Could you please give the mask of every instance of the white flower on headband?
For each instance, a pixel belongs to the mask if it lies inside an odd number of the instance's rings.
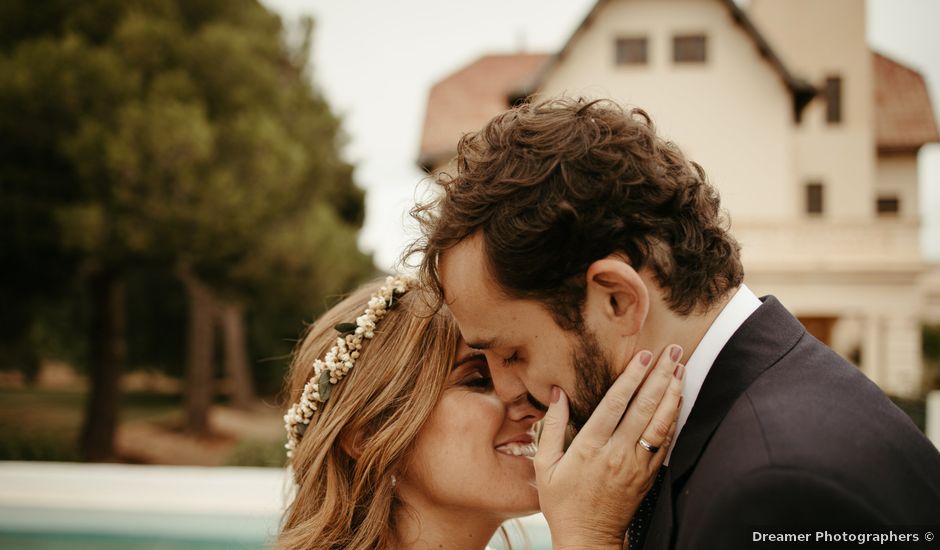
[[[334,327],[340,334],[335,343],[322,359],[316,359],[313,364],[313,375],[305,385],[299,401],[288,410],[284,417],[288,439],[285,445],[288,457],[292,457],[294,450],[299,443],[320,403],[326,402],[332,392],[333,388],[354,366],[360,354],[364,339],[374,338],[376,324],[395,303],[395,299],[414,286],[415,280],[409,277],[395,277],[389,276],[384,285],[371,297],[363,314],[352,323],[340,323]]]

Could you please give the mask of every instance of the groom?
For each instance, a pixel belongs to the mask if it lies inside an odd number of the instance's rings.
[[[859,369],[855,368],[809,334],[773,296],[758,298],[744,284],[738,244],[727,231],[716,192],[700,166],[687,160],[678,148],[658,137],[648,116],[640,110],[625,112],[611,103],[562,99],[518,107],[494,118],[484,129],[461,139],[454,173],[436,178],[444,190],[436,202],[414,210],[425,236],[413,249],[423,253],[422,274],[450,307],[468,344],[485,352],[498,394],[508,402],[526,395],[546,405],[555,386],[569,395],[571,423],[581,427],[635,352],[645,348],[657,354],[670,342],[685,349],[686,375],[675,441],[661,474],[628,529],[631,549],[731,549],[752,547],[754,535],[795,526],[837,530],[940,523],[940,453]]]

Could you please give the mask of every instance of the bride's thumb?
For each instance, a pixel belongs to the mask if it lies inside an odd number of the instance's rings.
[[[551,393],[551,401],[547,412],[542,421],[543,423],[538,444],[538,449],[535,459],[535,466],[537,471],[544,470],[555,464],[564,455],[565,434],[569,419],[569,411],[567,395],[561,388],[554,386]]]

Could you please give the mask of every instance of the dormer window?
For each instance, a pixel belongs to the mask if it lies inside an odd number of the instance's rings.
[[[675,63],[704,63],[706,60],[706,49],[707,43],[705,34],[689,34],[685,35],[677,35],[673,37],[673,58]]]
[[[615,44],[615,57],[617,65],[642,65],[648,63],[648,41],[646,36],[635,36],[633,37],[617,37]]]

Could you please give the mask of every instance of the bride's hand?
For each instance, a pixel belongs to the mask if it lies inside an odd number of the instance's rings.
[[[558,388],[552,389],[552,402],[545,417],[537,453],[534,461],[541,509],[549,524],[555,549],[580,549],[623,548],[627,527],[663,462],[674,434],[680,399],[684,366],[677,369],[682,351],[679,346],[667,346],[647,377],[653,358],[650,352],[642,351],[635,356],[611,387],[597,408],[566,451],[564,445],[569,410],[567,396]],[[638,443],[642,437],[649,445],[660,448],[654,454]],[[670,357],[672,350],[677,350],[678,359]]]

